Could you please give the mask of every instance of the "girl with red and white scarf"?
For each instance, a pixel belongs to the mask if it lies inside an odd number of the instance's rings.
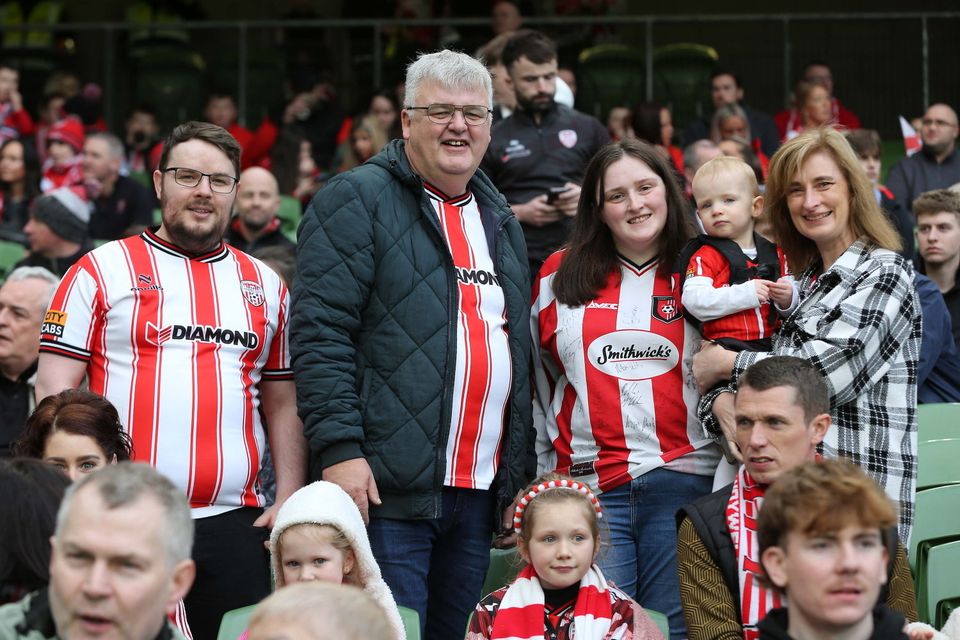
[[[599,501],[586,485],[558,474],[546,474],[533,483],[520,498],[515,514],[514,528],[518,535],[518,551],[527,565],[512,584],[488,595],[476,606],[465,640],[525,639],[576,640],[621,640],[662,639],[662,635],[649,615],[632,599],[606,580],[594,561],[600,545],[599,520],[602,516]]]

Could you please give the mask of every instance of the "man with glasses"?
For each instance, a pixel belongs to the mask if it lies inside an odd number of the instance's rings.
[[[240,149],[234,138],[217,125],[190,121],[175,128],[165,143],[154,183],[162,211],[162,224],[135,237],[110,242],[87,254],[66,273],[51,302],[41,329],[41,351],[36,388],[38,399],[81,384],[86,376],[90,389],[108,398],[117,408],[132,441],[135,460],[150,463],[176,483],[188,497],[197,532],[193,555],[198,567],[197,582],[185,602],[191,628],[196,638],[215,638],[223,612],[257,602],[270,592],[269,567],[264,545],[277,505],[267,510],[257,481],[267,433],[276,471],[278,505],[304,482],[306,444],[295,408],[295,393],[287,350],[288,294],[279,277],[262,263],[222,242],[236,194]]]
[[[903,158],[892,168],[886,182],[886,186],[893,194],[896,200],[904,206],[912,209],[914,200],[923,193],[934,190],[948,188],[960,182],[960,156],[955,148],[958,135],[958,116],[954,109],[945,104],[938,103],[930,106],[924,114],[921,130],[921,137],[923,144],[921,151],[911,156]]]
[[[507,507],[532,473],[530,377],[529,284],[522,231],[502,196],[477,168],[490,140],[491,76],[481,63],[465,54],[443,51],[420,56],[406,71],[406,103],[401,115],[403,139],[393,141],[366,164],[332,179],[308,208],[300,230],[291,322],[291,347],[299,407],[317,470],[350,493],[368,524],[371,547],[397,603],[417,610],[426,638],[459,638],[481,593],[495,524],[504,531],[513,518]]]
[[[492,141],[483,160],[483,170],[506,197],[522,226],[527,245],[531,275],[535,279],[544,260],[565,242],[577,208],[583,175],[588,161],[609,139],[608,131],[597,119],[556,103],[557,52],[555,43],[540,32],[521,29],[504,44],[501,59],[515,92],[516,108],[511,116],[498,123],[492,130]]]

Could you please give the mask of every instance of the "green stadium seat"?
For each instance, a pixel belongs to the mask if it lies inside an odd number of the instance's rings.
[[[483,597],[496,590],[513,582],[524,563],[520,557],[516,547],[506,549],[490,548],[490,562],[484,583],[482,593]]]
[[[960,438],[952,438],[921,441],[918,445],[918,463],[917,486],[918,491],[923,489],[960,482]]]
[[[25,256],[25,248],[20,244],[14,242],[4,241],[0,241],[0,279],[4,278],[12,269],[15,264]]]
[[[297,242],[297,233],[302,215],[302,209],[300,201],[290,196],[284,195],[280,197],[281,202],[277,215],[281,221],[281,232],[293,242]]]
[[[960,438],[960,403],[936,403],[918,405],[918,441],[923,442],[933,440]]]
[[[624,45],[614,44],[603,44],[583,50],[579,56],[578,75],[578,91],[576,101],[577,108],[604,121],[611,108],[620,105],[630,107],[646,98],[646,78],[645,55],[641,50]]]
[[[644,610],[656,624],[664,638],[670,638],[669,630],[668,617],[664,614],[660,612],[645,608]]]
[[[420,640],[421,636],[419,616],[416,610],[401,606],[398,607],[407,640]]]
[[[256,605],[252,605],[245,607],[229,611],[223,616],[217,636],[217,640],[236,640],[243,632],[247,628],[249,620]]]
[[[717,64],[719,56],[716,50],[709,46],[693,43],[675,43],[658,48],[654,53],[653,72],[653,90],[654,100],[671,109],[674,125],[681,131],[692,121],[712,112],[713,106],[709,88],[710,75]]]
[[[909,546],[909,561],[916,574],[919,573],[918,562],[933,543],[960,539],[960,485],[952,484],[923,490],[917,492],[915,502],[915,516]]]
[[[922,595],[918,594],[918,612],[921,620],[924,620],[938,628],[942,626],[946,620],[939,605],[943,601],[960,598],[960,582],[957,578],[960,573],[960,541],[956,541],[931,547],[925,574],[921,576],[921,582],[924,586]]]

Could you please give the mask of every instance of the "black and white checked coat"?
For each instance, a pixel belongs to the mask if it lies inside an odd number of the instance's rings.
[[[906,541],[912,524],[917,466],[916,385],[921,333],[921,307],[914,287],[910,262],[894,252],[868,246],[862,238],[853,244],[820,277],[816,277],[816,266],[799,276],[800,303],[773,338],[773,353],[742,352],[736,357],[730,390],[735,390],[735,380],[751,364],[770,355],[792,355],[807,359],[824,374],[831,396],[833,425],[821,446],[826,456],[847,458],[864,468],[899,506],[899,535]],[[703,396],[700,406],[701,419],[709,430],[720,433],[710,409],[719,389]]]

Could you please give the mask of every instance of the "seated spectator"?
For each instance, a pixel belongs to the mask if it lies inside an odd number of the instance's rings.
[[[95,133],[88,136],[84,144],[84,152],[81,164],[87,196],[93,207],[89,224],[89,234],[92,239],[111,240],[138,234],[153,224],[153,213],[159,204],[153,192],[144,185],[129,177],[120,174],[124,153],[123,145],[119,138],[110,133]]]
[[[722,141],[737,138],[748,141],[753,140],[753,145],[752,149],[760,165],[765,179],[770,159],[762,152],[757,139],[753,137],[746,112],[737,104],[727,104],[717,108],[711,121],[710,138],[719,145]]]
[[[83,180],[81,165],[81,155],[85,139],[84,127],[81,121],[75,117],[66,117],[52,125],[46,139],[47,158],[43,165],[43,173],[41,181],[41,189],[45,194],[62,187],[68,187],[82,184]]]
[[[386,132],[388,140],[395,139],[402,137],[400,121],[400,109],[394,93],[388,90],[381,90],[373,95],[368,105],[368,113],[379,121],[381,128]]]
[[[345,171],[360,165],[378,153],[388,142],[386,132],[382,127],[378,119],[370,115],[355,119],[351,128],[350,138],[345,146],[344,158],[339,167],[338,172]]]
[[[392,627],[391,640],[403,640],[405,635],[401,618],[392,593],[384,581],[371,549],[361,514],[349,495],[337,485],[329,482],[315,482],[294,493],[283,505],[279,512],[270,536],[271,564],[275,589],[280,590],[294,584],[315,581],[356,586],[368,594],[379,606]],[[327,560],[320,566],[310,560],[321,556]]]
[[[857,129],[861,127],[860,119],[852,112],[843,106],[839,99],[835,97],[832,73],[828,65],[821,61],[814,61],[807,64],[801,73],[800,80],[822,85],[830,98],[830,116],[829,121],[844,129]],[[798,109],[795,107],[776,114],[774,120],[779,131],[781,139],[790,139],[788,133],[797,129],[801,120],[801,116]],[[804,104],[801,100],[798,104]]]
[[[148,105],[142,105],[135,106],[125,121],[125,148],[124,173],[151,173],[156,167],[151,158],[153,149],[160,143],[159,128],[155,110]]]
[[[22,230],[29,218],[29,207],[40,192],[40,164],[33,145],[27,141],[15,139],[5,141],[0,148],[0,240],[18,242],[26,245],[26,238]]]
[[[761,517],[767,505],[765,496],[790,469],[818,458],[817,448],[832,425],[829,396],[824,378],[805,360],[789,356],[775,356],[756,362],[741,375],[735,401],[736,443],[744,462],[732,484],[683,508],[678,514],[678,569],[682,602],[690,640],[740,637],[757,638],[757,626],[770,610],[782,605],[782,598],[758,582],[761,571],[755,518],[759,507]],[[883,525],[889,532],[890,563],[885,566],[890,579],[885,601],[910,619],[916,618],[912,578],[903,549],[896,536],[896,518]]]
[[[34,135],[35,125],[28,111],[23,107],[23,100],[19,90],[19,71],[8,64],[0,63],[0,143],[11,139],[28,137]]]
[[[710,75],[710,88],[714,109],[718,109],[724,105],[733,104],[738,105],[746,115],[750,129],[755,137],[750,142],[751,146],[769,157],[773,155],[779,146],[781,136],[778,132],[773,120],[769,115],[755,110],[746,105],[744,101],[744,89],[739,75],[731,70],[718,67]],[[684,134],[684,139],[687,145],[697,140],[710,137],[711,116],[708,115],[691,123]]]
[[[43,399],[28,419],[22,435],[16,444],[15,449],[18,456],[39,459],[59,470],[73,482],[108,465],[132,459],[132,447],[129,437],[121,424],[117,410],[108,400],[90,391],[75,389],[69,389]]]
[[[34,387],[39,351],[38,336],[55,286],[59,283],[59,278],[45,269],[38,267],[22,267],[12,271],[0,287],[0,417],[0,457],[10,456],[13,443],[21,436],[21,432],[35,405]]]
[[[708,161],[716,157],[723,155],[723,152],[716,143],[711,140],[705,138],[694,142],[688,145],[684,150],[684,164],[683,173],[685,185],[685,193],[687,197],[692,199],[692,181],[697,171]],[[699,220],[695,214],[696,204],[691,199],[691,203],[693,210],[693,216],[697,223],[698,230],[700,229]]]
[[[37,198],[31,207],[29,220],[24,228],[30,251],[16,266],[38,266],[47,269],[60,277],[81,257],[93,248],[88,231],[90,216],[90,204],[79,196],[74,189],[60,188]]]
[[[788,127],[784,136],[783,141],[792,139],[804,131],[830,125],[837,125],[831,106],[831,97],[827,90],[822,84],[802,80],[796,84],[794,92],[794,106],[797,116],[788,122]]]
[[[773,640],[787,637],[813,640],[831,638],[854,640],[905,638],[905,616],[877,600],[889,579],[890,537],[897,519],[894,504],[863,470],[848,461],[831,460],[801,465],[786,472],[766,494],[757,525],[757,534],[762,570],[777,593],[789,599],[789,607],[773,609],[759,624],[760,640]]]
[[[110,466],[69,487],[60,506],[53,537],[49,587],[35,592],[17,602],[0,607],[0,638],[58,638],[121,637],[130,640],[183,640],[183,636],[166,619],[167,612],[173,612],[194,581],[195,567],[190,557],[194,527],[183,494],[168,479],[148,465],[128,462]]]
[[[607,116],[606,123],[608,132],[611,136],[611,140],[621,140],[629,136],[634,136],[631,121],[632,117],[630,111],[626,106],[618,105],[611,108]]]
[[[282,128],[296,127],[300,137],[309,141],[314,164],[318,167],[330,167],[337,147],[347,136],[339,137],[345,119],[343,111],[339,104],[336,90],[332,83],[323,75],[315,72],[305,72],[299,76],[293,87],[295,94],[284,110],[282,118]]]
[[[281,231],[281,221],[276,215],[280,206],[280,200],[277,181],[269,171],[260,167],[252,167],[241,172],[236,201],[234,205],[234,214],[224,238],[226,242],[250,254],[260,248],[274,246],[278,246],[293,254],[297,248]]]
[[[924,114],[920,131],[923,146],[920,152],[901,159],[891,170],[888,176],[887,185],[896,199],[906,207],[911,207],[914,200],[923,193],[934,190],[948,188],[960,181],[960,154],[956,150],[956,141],[959,133],[957,112],[946,104],[938,103],[930,106]]]
[[[494,34],[498,35],[515,32],[522,28],[523,18],[518,3],[512,0],[498,0],[493,3],[491,10],[491,14],[492,22],[491,27]]]
[[[478,50],[475,57],[483,61],[491,75],[493,90],[493,125],[510,116],[516,107],[516,96],[513,85],[509,77],[509,73],[502,60],[502,53],[507,41],[513,36],[513,31],[507,31],[496,36]]]
[[[917,268],[937,285],[944,298],[952,320],[954,342],[960,343],[960,278],[960,215],[960,194],[948,189],[942,189],[924,193],[913,202],[913,210],[917,220],[917,235],[919,247],[919,255],[917,259]]]
[[[69,482],[62,474],[37,460],[17,458],[0,460],[0,605],[16,602],[31,592],[45,587],[49,581],[50,549],[49,539],[54,533],[56,513]]]
[[[238,112],[233,94],[225,92],[213,92],[208,96],[204,111],[204,119],[227,130],[239,143],[242,151],[241,158],[241,169],[256,166],[262,166],[269,158],[269,153],[277,138],[277,127],[271,122],[265,118],[256,130],[252,131],[239,124],[237,120]]]
[[[917,393],[918,403],[931,403],[960,402],[960,355],[953,334],[953,323],[944,299],[937,285],[930,278],[920,273],[914,272],[914,283],[921,306],[923,327],[917,376]]]
[[[639,103],[632,110],[630,125],[633,136],[648,143],[661,152],[670,160],[678,173],[682,173],[684,168],[683,152],[672,144],[674,130],[670,110],[656,103]]]
[[[901,254],[908,259],[913,259],[915,252],[915,226],[914,221],[906,207],[896,199],[891,191],[879,183],[882,167],[882,149],[880,137],[876,130],[869,129],[856,129],[858,130],[844,131],[844,135],[860,161],[861,166],[874,186],[874,193],[879,204],[897,230],[901,237],[903,247]]]
[[[254,611],[250,621],[248,640],[393,640],[393,632],[385,615],[374,599],[355,587],[317,582],[296,584],[278,591],[261,602]]]
[[[41,163],[45,163],[47,158],[47,137],[53,125],[64,118],[63,107],[66,101],[65,95],[55,93],[51,94],[45,93],[37,109],[38,119],[35,137],[35,146]]]

